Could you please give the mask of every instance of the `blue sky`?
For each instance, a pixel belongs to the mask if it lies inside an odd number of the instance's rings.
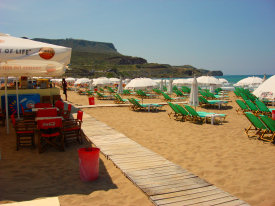
[[[39,37],[44,38],[74,38],[113,43],[119,52],[125,55],[144,57],[148,62],[163,63],[174,65],[183,65],[188,64],[200,68],[214,70],[221,70],[226,74],[275,74],[275,0],[88,0],[0,0],[0,32],[20,37],[25,36],[31,38]]]

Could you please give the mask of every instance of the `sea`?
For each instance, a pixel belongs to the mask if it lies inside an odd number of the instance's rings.
[[[264,78],[264,75],[224,75],[222,76],[214,76],[217,78],[222,78],[226,79],[229,83],[229,85],[232,85],[245,78],[253,76],[257,77]],[[266,75],[266,79],[267,79],[272,76],[274,75]]]

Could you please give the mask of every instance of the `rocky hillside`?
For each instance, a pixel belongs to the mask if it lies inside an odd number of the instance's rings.
[[[70,69],[66,71],[66,76],[83,77],[97,77],[101,76],[114,77],[124,76],[129,78],[138,77],[165,78],[163,77],[189,77],[196,74],[196,76],[205,75],[221,76],[224,74],[220,71],[212,71],[204,69],[198,69],[190,65],[176,66],[172,66],[168,64],[148,63],[146,59],[138,57],[127,56],[120,54],[112,43],[97,42],[84,40],[72,39],[53,39],[35,38],[34,40],[58,45],[72,48],[72,53]]]

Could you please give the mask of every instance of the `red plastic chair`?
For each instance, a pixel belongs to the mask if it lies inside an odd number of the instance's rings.
[[[63,102],[60,100],[59,100],[55,102],[55,108],[56,106],[59,110],[58,114],[61,116],[63,115],[64,109],[64,102]]]
[[[52,146],[58,150],[63,151],[64,151],[64,137],[61,130],[62,126],[62,118],[53,118],[55,119],[51,119],[39,120],[38,119],[37,124],[39,131],[39,139],[38,143],[39,153],[43,152],[48,145]]]
[[[71,112],[72,108],[72,105],[70,104],[68,104],[68,109],[66,110],[64,110],[62,115],[64,119],[69,119],[70,117]]]
[[[36,114],[36,117],[56,117],[57,115],[57,109],[55,108],[49,108],[45,109],[39,109]]]
[[[35,113],[33,112],[26,112],[22,104],[20,104],[21,109],[23,116],[24,119],[34,119],[35,117]]]
[[[16,121],[16,120],[13,113],[11,116],[12,123],[15,130],[16,136],[16,150],[19,150],[19,147],[22,146],[32,146],[34,149],[35,147],[35,130],[34,132],[35,126],[36,126],[34,121],[28,121],[30,122],[22,121]]]
[[[66,143],[70,141],[76,140],[80,144],[82,144],[82,132],[81,128],[83,115],[83,111],[78,111],[77,115],[77,119],[68,120],[64,120],[63,123],[63,132],[65,144]]]
[[[52,106],[52,104],[48,103],[36,103],[35,106],[35,108],[51,108]]]

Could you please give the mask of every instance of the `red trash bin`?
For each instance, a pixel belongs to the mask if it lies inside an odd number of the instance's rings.
[[[89,105],[94,105],[95,104],[94,97],[90,97],[88,98],[89,102]]]
[[[272,119],[275,120],[275,110],[272,110]]]
[[[98,178],[99,170],[99,155],[100,149],[98,148],[80,148],[79,150],[78,148],[79,161],[80,177],[82,181],[90,181],[94,180]]]
[[[94,88],[94,91],[97,92],[97,88]]]

